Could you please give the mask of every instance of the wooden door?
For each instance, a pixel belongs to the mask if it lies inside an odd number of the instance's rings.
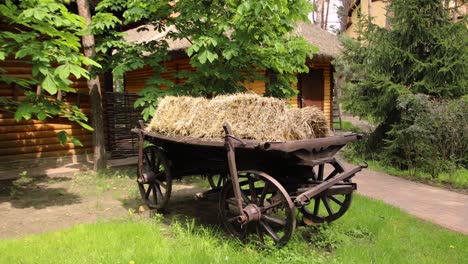
[[[324,99],[324,90],[323,69],[310,69],[308,73],[303,74],[299,75],[299,85],[301,100],[301,107],[311,106],[315,106],[322,110],[324,105],[323,103]]]

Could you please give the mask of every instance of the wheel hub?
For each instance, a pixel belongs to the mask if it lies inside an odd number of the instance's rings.
[[[154,181],[156,177],[155,173],[145,166],[143,169],[142,175],[137,179],[138,183],[148,183]]]
[[[262,215],[261,210],[256,204],[249,204],[244,208],[243,212],[247,219],[240,219],[245,221],[245,223],[243,224],[254,221],[257,222],[260,220]]]

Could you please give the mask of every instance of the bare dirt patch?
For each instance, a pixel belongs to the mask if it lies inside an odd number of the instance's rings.
[[[20,237],[31,234],[57,230],[83,223],[90,223],[112,219],[124,218],[136,213],[141,203],[136,183],[134,178],[128,176],[132,173],[114,173],[109,176],[101,176],[85,173],[35,177],[23,177],[16,180],[0,181],[0,238]],[[195,218],[200,223],[217,225],[217,196],[200,201],[194,200],[194,194],[207,189],[183,182],[175,182],[168,212],[165,217],[167,223],[175,216],[180,215]]]

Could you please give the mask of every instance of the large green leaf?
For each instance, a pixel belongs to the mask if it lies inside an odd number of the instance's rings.
[[[52,95],[57,93],[57,85],[53,77],[49,74],[47,74],[41,85],[41,89],[42,88]]]
[[[83,147],[83,146],[82,142],[71,135],[65,131],[61,131],[57,133],[57,137],[58,137],[60,143],[62,144],[66,144],[68,139],[70,139],[71,143],[75,145],[76,146]]]

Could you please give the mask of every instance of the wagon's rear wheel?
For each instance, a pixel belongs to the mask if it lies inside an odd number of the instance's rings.
[[[141,196],[146,205],[151,209],[164,210],[167,206],[170,198],[172,186],[172,177],[168,160],[161,149],[155,146],[150,146],[145,148],[144,147],[142,166],[138,168],[138,180],[137,180]]]
[[[294,206],[288,194],[279,182],[270,176],[264,173],[252,171],[239,173],[239,179],[242,195],[242,203],[245,211],[247,206],[254,211],[252,219],[244,225],[240,224],[238,220],[240,213],[236,203],[232,181],[228,180],[224,186],[220,198],[220,212],[223,223],[229,232],[231,234],[238,237],[242,240],[257,236],[259,241],[263,244],[281,246],[285,245],[291,238],[294,232],[296,225],[296,220],[294,210]]]
[[[224,185],[227,180],[227,174],[225,173],[221,173],[223,174],[209,174],[207,175],[207,179],[211,188],[214,189],[219,189]]]
[[[310,222],[316,223],[331,222],[339,218],[344,215],[351,205],[353,188],[338,188],[333,192],[328,192],[326,191],[311,199],[309,204],[301,208],[300,211],[303,215],[303,219],[306,224],[311,224]],[[333,162],[317,165],[313,168],[314,172],[314,180],[318,183],[320,183],[331,178],[344,171],[340,164],[335,161],[331,161]],[[339,183],[335,186],[346,185],[346,183],[351,183],[351,179],[347,179]],[[331,169],[329,173],[326,173],[327,169]],[[325,168],[328,163],[329,168]]]

